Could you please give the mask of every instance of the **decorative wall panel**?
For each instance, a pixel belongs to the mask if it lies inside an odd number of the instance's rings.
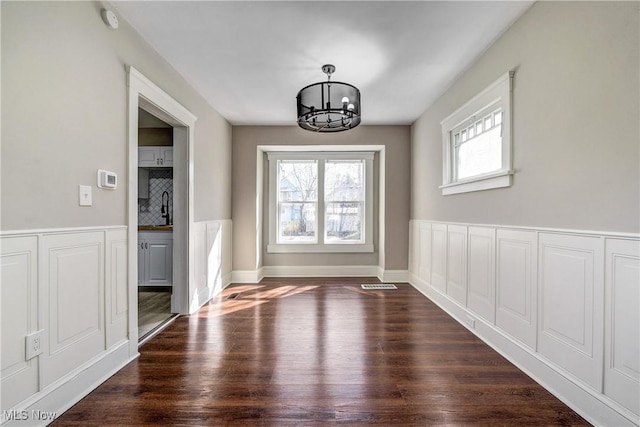
[[[537,246],[536,232],[497,229],[496,297],[496,325],[501,329],[523,343],[534,349],[536,348],[536,320]]]
[[[430,283],[432,287],[446,294],[446,277],[447,255],[447,226],[444,224],[439,224],[433,223],[431,226],[431,279]]]
[[[126,230],[106,231],[107,249],[105,255],[105,275],[106,297],[105,303],[106,315],[106,339],[108,348],[120,341],[127,338],[128,330],[128,275],[127,262],[128,258],[127,235]]]
[[[545,233],[539,233],[539,349],[540,353],[559,366],[580,378],[596,390],[602,391],[603,309],[604,292],[603,273],[603,238]]]
[[[38,330],[37,253],[37,237],[33,236],[2,238],[0,269],[2,287],[1,292],[1,379],[0,388],[2,399],[1,411],[7,410],[38,391],[38,356],[27,362],[25,348],[25,337]]]
[[[431,246],[431,224],[427,223],[421,223],[418,225],[419,233],[419,239],[417,239],[419,243],[419,258],[418,273],[419,277],[428,283],[431,281],[431,257],[432,253]]]
[[[43,385],[48,385],[105,350],[104,317],[104,232],[87,232],[82,233],[46,235],[42,237],[42,270],[43,300],[49,302],[44,310],[44,317],[48,324],[46,353],[43,359]]]
[[[467,305],[469,309],[491,323],[495,323],[495,229],[491,228],[477,227],[468,227],[468,286]]]
[[[618,239],[606,239],[606,272],[605,337],[605,360],[604,393],[640,417],[640,258],[640,245],[638,241]]]
[[[447,287],[446,291],[449,296],[464,306],[466,306],[467,285],[467,226],[447,225]]]

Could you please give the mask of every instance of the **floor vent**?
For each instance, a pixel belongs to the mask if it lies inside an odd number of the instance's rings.
[[[234,300],[238,298],[240,295],[240,293],[233,293],[229,295],[228,295],[226,299],[228,300],[230,299],[234,299]]]
[[[362,284],[361,287],[366,290],[380,290],[397,289],[397,286],[393,284]]]

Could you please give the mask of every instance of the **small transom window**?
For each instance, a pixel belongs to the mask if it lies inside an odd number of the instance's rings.
[[[511,166],[511,81],[514,73],[510,72],[503,76],[451,115],[442,121],[443,141],[443,184],[440,188],[445,195],[510,186],[512,173]]]

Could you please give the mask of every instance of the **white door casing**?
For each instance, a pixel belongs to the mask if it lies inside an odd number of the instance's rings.
[[[138,108],[141,108],[173,126],[174,195],[173,258],[173,285],[172,312],[189,313],[192,307],[194,267],[194,243],[191,235],[194,225],[193,195],[194,169],[194,134],[196,117],[169,95],[133,67],[128,67],[128,133],[129,155],[128,216],[129,272],[129,325],[130,355],[138,354],[137,292],[138,272],[137,248],[138,238],[137,174],[138,162]]]

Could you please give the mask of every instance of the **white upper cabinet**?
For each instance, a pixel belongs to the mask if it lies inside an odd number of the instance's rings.
[[[143,146],[138,148],[138,167],[173,167],[173,146]]]

